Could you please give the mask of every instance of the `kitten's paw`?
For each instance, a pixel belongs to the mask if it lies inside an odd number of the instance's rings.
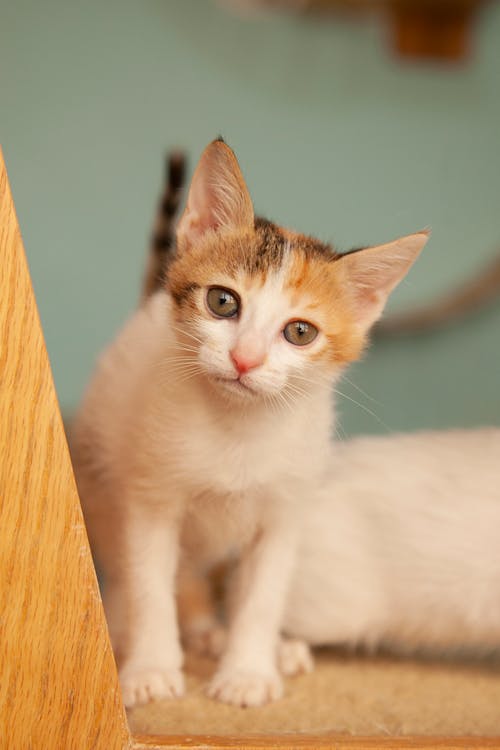
[[[177,669],[166,670],[156,669],[125,669],[120,674],[120,681],[123,701],[126,708],[131,708],[137,705],[145,704],[151,701],[179,697],[184,694],[184,680],[182,672]]]
[[[191,651],[201,656],[206,656],[216,659],[222,655],[226,644],[227,636],[227,630],[221,626],[215,624],[209,627],[189,630],[185,634],[183,639],[187,650]]]
[[[221,669],[214,677],[208,687],[207,692],[210,697],[226,703],[242,707],[250,707],[259,706],[282,697],[283,689],[281,678],[277,672],[263,673],[244,670],[233,670]]]
[[[314,667],[314,663],[311,651],[309,645],[304,641],[300,639],[280,639],[278,646],[277,655],[278,668],[283,675],[288,676],[293,676],[304,673],[308,673],[312,671]]]

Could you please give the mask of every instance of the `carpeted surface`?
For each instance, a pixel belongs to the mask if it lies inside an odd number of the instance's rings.
[[[323,733],[327,731],[363,735],[395,735],[404,734],[500,736],[500,665],[494,667],[407,660],[385,657],[370,658],[346,655],[325,651],[316,655],[316,670],[311,674],[287,680],[285,699],[262,708],[240,709],[217,703],[204,697],[203,688],[214,668],[214,662],[193,657],[187,659],[187,696],[181,700],[158,702],[129,711],[129,722],[133,732],[143,734],[226,734],[299,732],[304,733]]]

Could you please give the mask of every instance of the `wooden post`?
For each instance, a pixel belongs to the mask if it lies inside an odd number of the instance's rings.
[[[131,745],[121,698],[104,616],[43,337],[2,155],[0,150],[0,746],[12,750],[120,750]]]

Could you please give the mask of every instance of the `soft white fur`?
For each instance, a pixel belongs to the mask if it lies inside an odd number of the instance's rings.
[[[357,439],[335,446],[327,481],[314,497],[310,497],[284,619],[284,630],[313,644],[363,644],[369,647],[384,644],[403,651],[447,651],[459,649],[474,653],[500,647],[500,429],[487,428],[479,430],[421,433]]]

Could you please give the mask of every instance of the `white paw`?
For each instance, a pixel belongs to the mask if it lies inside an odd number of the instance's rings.
[[[282,697],[283,689],[281,679],[277,672],[263,673],[246,670],[234,670],[222,669],[216,673],[207,690],[209,697],[234,705],[242,707],[259,706]]]
[[[184,640],[186,649],[195,653],[201,656],[207,656],[213,658],[218,658],[221,656],[226,644],[227,636],[227,632],[222,626],[216,625],[198,629],[193,629],[184,634]]]
[[[312,671],[314,667],[314,662],[310,648],[305,641],[298,639],[280,639],[277,652],[277,661],[280,672],[286,676],[292,676],[304,673],[308,673]]]
[[[125,667],[120,673],[120,681],[123,701],[126,708],[131,708],[137,705],[145,704],[151,701],[179,697],[184,694],[184,680],[182,672],[178,669],[134,669]]]

